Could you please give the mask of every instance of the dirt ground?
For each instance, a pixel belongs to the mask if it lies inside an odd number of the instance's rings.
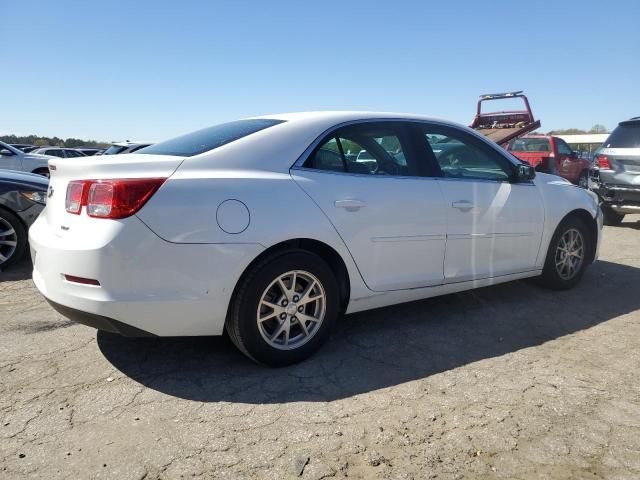
[[[330,342],[313,358],[292,368],[269,369],[254,365],[237,352],[226,338],[126,339],[65,321],[44,302],[31,282],[29,263],[0,274],[0,478],[99,478],[132,479],[172,478],[287,479],[354,478],[358,479],[499,478],[517,479],[534,478],[619,479],[640,478],[640,216],[633,216],[619,228],[606,227],[599,262],[590,268],[581,284],[572,291],[557,293],[519,282],[344,317]]]

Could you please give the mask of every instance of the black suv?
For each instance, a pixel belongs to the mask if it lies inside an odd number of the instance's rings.
[[[595,159],[593,168],[590,175],[590,189],[597,193],[601,201],[605,224],[610,225],[619,225],[627,213],[640,213],[640,117],[635,117],[629,120],[620,122],[604,143]]]

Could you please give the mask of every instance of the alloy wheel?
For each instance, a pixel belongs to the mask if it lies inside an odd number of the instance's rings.
[[[14,254],[17,248],[18,239],[16,231],[8,221],[0,217],[0,266],[11,258]]]
[[[266,343],[273,348],[280,350],[292,350],[300,347],[310,341],[320,328],[326,314],[326,294],[323,286],[317,277],[308,272],[300,270],[293,270],[280,275],[270,283],[261,296],[257,311],[256,319],[259,332]]]
[[[573,228],[564,232],[557,245],[555,257],[555,265],[558,275],[564,280],[571,280],[579,272],[584,260],[585,252],[585,244],[583,234],[577,229]]]

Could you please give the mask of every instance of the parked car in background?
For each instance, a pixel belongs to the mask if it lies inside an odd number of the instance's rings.
[[[593,168],[591,172],[590,187],[600,198],[605,220],[608,225],[619,225],[627,214],[640,213],[640,117],[635,117],[629,120],[621,122],[611,133],[603,145],[597,152]]]
[[[124,141],[126,142],[119,142],[113,144],[102,153],[102,155],[111,155],[118,154],[133,153],[141,149],[153,145],[150,143],[143,143]]]
[[[36,219],[44,207],[46,199],[48,183],[47,179],[39,175],[13,171],[0,170],[0,270],[8,267],[20,259],[27,250],[28,228]]]
[[[85,154],[75,149],[58,147],[40,147],[31,153],[40,154],[62,158],[70,158],[85,157]]]
[[[86,147],[78,147],[74,149],[80,152],[87,156],[92,156],[97,154],[101,154],[106,150],[102,148]]]
[[[531,165],[538,171],[560,176],[584,188],[588,188],[589,171],[593,163],[587,158],[579,157],[564,140],[556,136],[538,135],[526,135],[526,136],[513,140],[507,145],[507,150],[519,159]]]
[[[4,169],[35,173],[40,175],[49,176],[48,160],[52,159],[56,159],[56,157],[24,152],[0,141],[0,169]]]
[[[32,145],[26,144],[8,144],[10,145],[26,153],[27,153],[37,148],[37,147]]]
[[[89,163],[63,159],[55,161],[47,207],[29,231],[34,261],[33,279],[38,289],[62,315],[97,328],[125,335],[221,335],[225,328],[235,345],[251,359],[274,366],[300,361],[312,354],[327,338],[339,315],[530,277],[553,289],[573,288],[597,255],[602,223],[596,195],[555,176],[539,173],[468,127],[417,115],[357,112],[318,112],[257,117],[218,125],[157,144],[118,159],[95,157]],[[347,150],[370,153],[373,169],[345,157]]]

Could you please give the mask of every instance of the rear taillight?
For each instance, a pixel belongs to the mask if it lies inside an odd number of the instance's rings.
[[[74,214],[80,214],[83,203],[84,195],[85,181],[71,181],[68,185],[66,194],[65,207],[67,212]]]
[[[91,217],[116,219],[128,217],[136,213],[149,199],[164,182],[167,178],[153,178],[151,179],[118,179],[73,181],[68,184],[66,208],[69,213],[80,214],[83,205],[87,207],[87,214]]]
[[[605,155],[601,154],[597,155],[597,164],[600,169],[612,169],[611,164],[607,156]]]

